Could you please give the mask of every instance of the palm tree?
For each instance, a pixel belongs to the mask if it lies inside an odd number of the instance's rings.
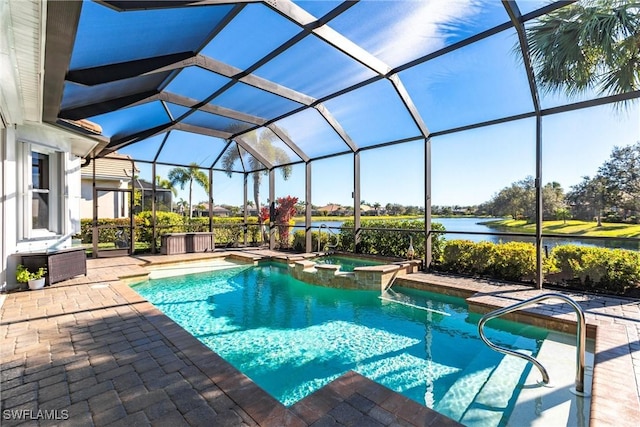
[[[381,206],[382,205],[378,202],[376,202],[373,205],[374,210],[375,208],[375,213],[377,217],[379,214],[379,210]]]
[[[180,212],[184,215],[184,211],[188,208],[188,202],[183,200],[181,197],[180,199],[177,203],[176,201],[176,206]]]
[[[262,176],[267,174],[268,172],[260,162],[252,156],[245,156],[245,151],[238,147],[240,149],[229,149],[222,158],[222,165],[226,172],[227,176],[231,177],[234,163],[240,158],[241,154],[244,162],[248,162],[248,169],[253,170],[251,174],[253,181],[253,193],[254,203],[257,211],[259,214],[261,208],[260,203],[260,185],[262,180]],[[263,131],[261,132],[253,131],[243,135],[243,139],[249,144],[267,160],[277,164],[284,164],[290,162],[288,154],[282,149],[273,145],[273,142],[278,138],[271,132]],[[285,181],[290,177],[292,170],[291,166],[282,166],[280,170]],[[260,216],[258,215],[258,222],[261,224]]]
[[[177,191],[173,184],[170,180],[162,178],[159,174],[156,177],[156,185],[161,188],[171,190],[172,194],[177,197]]]
[[[541,17],[538,22],[527,29],[527,37],[537,82],[544,89],[550,92],[564,91],[570,96],[591,89],[598,91],[600,95],[620,94],[640,89],[640,9],[637,2],[621,0],[585,0],[561,8]]]
[[[179,185],[182,190],[184,190],[185,184],[189,182],[189,196],[188,201],[189,213],[189,217],[192,218],[192,201],[193,183],[194,181],[204,188],[206,192],[208,192],[210,183],[207,175],[200,169],[196,162],[189,164],[188,168],[178,167],[174,168],[169,171],[168,178],[172,186]]]

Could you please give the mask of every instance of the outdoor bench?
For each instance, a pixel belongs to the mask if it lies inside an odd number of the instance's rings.
[[[202,252],[213,251],[215,247],[215,244],[213,232],[192,232],[190,233],[173,233],[163,234],[161,237],[161,254],[167,255]]]

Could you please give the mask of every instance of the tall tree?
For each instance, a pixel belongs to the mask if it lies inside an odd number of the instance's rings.
[[[640,9],[637,2],[626,0],[584,0],[561,8],[543,16],[527,29],[527,38],[537,81],[543,89],[554,92],[563,92],[572,95],[589,90],[594,90],[603,95],[619,94],[640,89]]]
[[[193,215],[192,204],[193,185],[194,181],[201,186],[208,192],[210,184],[208,177],[199,167],[195,162],[190,164],[187,168],[179,167],[174,168],[169,171],[168,178],[172,186],[179,185],[182,190],[184,190],[185,185],[189,183],[189,196],[188,200],[189,216],[191,219]]]
[[[556,218],[559,210],[566,208],[565,195],[560,183],[554,181],[546,184],[542,189],[543,207],[543,219],[549,219]]]
[[[515,182],[499,191],[484,208],[488,210],[494,215],[504,216],[509,215],[514,219],[523,218],[533,222],[536,214],[535,201],[535,179],[531,176],[527,176],[525,179]],[[560,184],[556,182],[552,182],[546,184],[543,188],[542,193],[544,210],[543,214],[545,218],[554,218],[557,210],[565,207],[565,197],[564,192]]]
[[[603,179],[609,199],[608,202],[623,212],[623,217],[640,213],[640,141],[635,144],[624,147],[614,147],[609,159],[599,168],[598,175]]]
[[[180,213],[184,215],[185,210],[188,209],[189,205],[188,202],[180,198],[179,201],[176,202],[176,206],[180,212]]]
[[[249,155],[238,146],[228,150],[222,157],[222,164],[228,176],[231,177],[233,172],[233,166],[241,157],[243,162],[247,162],[246,168],[253,171],[251,174],[253,182],[253,194],[254,202],[257,212],[261,212],[260,197],[260,187],[263,176],[269,173],[262,164],[254,157]],[[277,140],[277,136],[271,132],[263,130],[263,132],[253,131],[243,135],[243,139],[249,144],[267,160],[277,164],[285,164],[291,162],[288,154],[282,149],[272,144]],[[292,170],[291,166],[284,166],[279,168],[284,179],[287,180],[291,175]],[[258,214],[258,220],[261,225],[262,218]]]
[[[599,176],[592,178],[588,176],[584,176],[582,181],[578,184],[571,187],[571,191],[567,195],[567,200],[573,209],[575,216],[581,219],[589,220],[595,217],[597,220],[597,225],[601,226],[602,221],[601,219],[609,198],[604,180]]]
[[[536,194],[531,191],[533,184],[533,177],[529,176],[523,180],[515,182],[499,191],[492,199],[490,203],[491,209],[496,215],[503,216],[509,215],[514,219],[524,218],[528,219],[532,219],[530,213],[535,210],[535,204],[532,199]]]
[[[156,177],[156,186],[164,189],[168,189],[171,190],[172,194],[177,197],[177,190],[171,181],[167,179],[162,178],[159,174]]]
[[[572,187],[571,191],[567,194],[567,199],[570,203],[575,216],[582,219],[588,219],[596,217],[600,223],[603,213],[613,214],[623,220],[628,220],[632,217],[640,215],[640,141],[635,144],[624,147],[614,147],[610,156],[599,168],[597,174],[592,178],[584,176],[582,182]]]

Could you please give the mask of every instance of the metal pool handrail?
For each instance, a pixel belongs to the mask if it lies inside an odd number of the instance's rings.
[[[322,229],[323,227],[328,229],[328,226],[324,223],[319,226],[318,235],[318,247],[317,252],[320,252],[321,239],[321,235]]]
[[[577,344],[575,390],[575,394],[581,395],[585,395],[584,388],[585,356],[586,326],[584,313],[581,307],[572,299],[564,295],[557,293],[546,293],[491,312],[484,315],[480,320],[478,324],[478,331],[481,338],[489,347],[496,351],[524,359],[534,364],[542,374],[544,384],[549,384],[549,377],[548,372],[540,362],[531,356],[502,347],[498,346],[487,339],[483,329],[486,322],[492,319],[547,299],[560,299],[571,305],[576,313],[578,319],[577,326]]]
[[[319,226],[318,235],[318,247],[317,252],[320,252],[321,240],[321,236],[322,228],[326,228],[328,233],[334,234],[335,236],[335,233],[331,230],[327,224],[323,223]],[[328,234],[328,239],[327,244],[325,248],[334,248],[338,245],[330,245],[329,242],[329,237],[330,235]]]

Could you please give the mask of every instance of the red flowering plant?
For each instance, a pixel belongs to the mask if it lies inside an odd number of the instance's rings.
[[[296,205],[298,201],[297,197],[286,196],[277,199],[277,205],[275,210],[276,216],[276,224],[278,225],[279,237],[281,247],[289,247],[290,223],[297,212]]]
[[[269,222],[270,216],[269,207],[267,206],[262,206],[259,213],[259,223],[262,223]]]

